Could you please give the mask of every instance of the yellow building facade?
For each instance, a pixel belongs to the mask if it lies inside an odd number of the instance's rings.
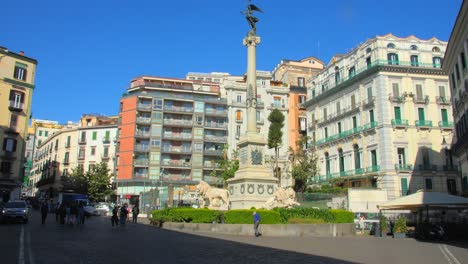
[[[24,156],[25,148],[25,144],[28,134],[28,123],[31,113],[32,94],[35,87],[35,77],[37,62],[36,60],[25,56],[24,52],[17,53],[10,51],[4,47],[0,47],[0,143],[2,147],[0,154],[0,200],[19,199],[24,175],[24,166],[25,160]]]

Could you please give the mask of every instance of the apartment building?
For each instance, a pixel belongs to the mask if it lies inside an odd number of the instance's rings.
[[[33,193],[42,198],[55,198],[58,192],[62,190],[63,185],[60,177],[69,175],[75,167],[80,167],[86,172],[101,162],[106,162],[111,172],[113,172],[115,167],[115,148],[117,136],[117,117],[110,117],[93,114],[84,114],[78,124],[69,123],[45,139],[36,148],[34,152],[33,167],[31,174],[31,184],[37,188]],[[39,129],[36,129],[36,133],[39,133]]]
[[[452,92],[453,115],[455,126],[455,135],[452,147],[454,155],[458,157],[459,164],[462,181],[462,187],[465,194],[468,193],[468,68],[467,64],[468,56],[468,26],[468,1],[463,1],[449,40],[443,65],[443,69],[448,73]]]
[[[325,65],[322,61],[314,57],[308,57],[298,61],[290,60],[282,60],[275,68],[272,73],[273,77],[273,80],[280,81],[289,85],[289,121],[288,125],[289,131],[289,145],[295,150],[297,142],[302,136],[307,136],[306,110],[303,104],[306,100],[307,93],[306,84],[322,70],[324,69]]]
[[[449,114],[452,110],[448,78],[441,68],[444,53],[447,43],[434,38],[423,40],[412,36],[401,38],[389,34],[369,39],[347,54],[334,56],[325,69],[312,79],[308,86],[308,100],[305,104],[308,114],[308,129],[319,158],[320,173],[314,177],[313,183],[330,183],[351,187],[375,187],[387,190],[388,198],[393,199],[423,189],[456,194],[460,194],[460,181],[456,164],[451,152],[449,144],[453,137],[453,120]]]
[[[21,194],[21,188],[24,176],[25,151],[26,139],[28,135],[28,124],[31,113],[32,94],[35,87],[35,75],[37,63],[35,59],[25,56],[24,52],[15,53],[3,47],[0,47],[0,89],[2,92],[0,94],[0,140],[2,147],[0,154],[0,201],[6,201],[10,199],[19,199]]]
[[[144,76],[133,79],[126,93],[120,101],[117,178],[118,195],[132,203],[138,202],[140,194],[158,186],[160,191],[159,198],[167,197],[157,202],[161,206],[172,206],[178,196],[173,194],[183,189],[185,185],[195,184],[203,180],[215,185],[220,184],[217,178],[210,175],[215,170],[219,170],[218,161],[223,158],[228,133],[227,118],[228,114],[226,100],[220,97],[220,87],[218,82],[199,80],[190,80]]]

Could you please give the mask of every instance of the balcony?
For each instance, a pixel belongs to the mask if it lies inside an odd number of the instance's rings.
[[[151,123],[151,118],[149,117],[137,117],[136,122],[138,124],[142,124],[147,125]]]
[[[287,106],[286,104],[273,102],[273,104],[272,102],[268,108],[270,110],[276,109],[281,110],[287,110]]]
[[[432,121],[426,120],[416,120],[415,123],[416,127],[419,128],[432,128]]]
[[[401,127],[405,128],[409,126],[409,124],[408,120],[404,119],[392,119],[391,122],[392,126],[396,128],[400,127],[401,129]]]
[[[264,124],[264,119],[262,118],[258,119],[257,120],[257,124]]]
[[[403,103],[405,102],[405,98],[404,96],[394,95],[389,95],[389,99],[391,102],[398,103]]]
[[[440,105],[450,105],[451,103],[451,98],[444,96],[436,96],[436,103]]]
[[[213,150],[205,149],[204,151],[204,155],[209,156],[223,156],[224,154],[224,150]]]
[[[362,127],[363,132],[365,130],[375,129],[378,125],[378,122],[374,121],[369,123],[368,123],[363,126]]]
[[[69,160],[68,159],[64,159],[62,163],[64,165],[69,165]]]
[[[135,137],[144,138],[149,138],[150,136],[150,132],[148,131],[136,131],[135,136]]]
[[[172,106],[166,105],[164,107],[164,111],[178,113],[186,113],[190,114],[193,113],[194,109],[193,107],[176,106]]]
[[[219,129],[226,130],[227,128],[227,123],[223,123],[209,122],[205,122],[205,127],[208,128]]]
[[[457,172],[458,174],[458,167],[454,165],[443,165],[442,167],[442,171],[447,172]]]
[[[134,146],[136,147],[135,148],[134,151],[137,152],[149,152],[150,148],[149,149],[149,145],[145,145],[138,144]]]
[[[142,111],[151,111],[151,104],[146,104],[138,103],[137,106],[137,110]]]
[[[380,171],[380,167],[379,165],[376,165],[372,166],[366,168],[366,173],[378,173]]]
[[[193,122],[192,120],[176,119],[164,119],[164,125],[166,126],[183,127],[191,127],[193,126]]]
[[[136,172],[134,174],[134,178],[148,178],[148,173],[144,173]]]
[[[376,102],[375,96],[370,97],[372,98],[367,98],[362,101],[362,107],[365,108],[371,107],[375,105],[375,100]]]
[[[82,138],[78,140],[78,144],[81,145],[85,145],[86,143],[86,138]]]
[[[209,109],[205,109],[205,115],[210,116],[216,116],[227,117],[228,112],[226,111],[228,110],[223,110]]]
[[[395,164],[395,170],[399,172],[408,171],[406,172],[411,171],[413,170],[413,165],[411,164]]]
[[[103,144],[110,144],[111,140],[110,137],[104,137],[103,140]]]
[[[242,100],[241,101],[233,100],[232,99],[231,105],[233,106],[242,107],[246,107],[246,101]]]
[[[101,158],[101,161],[109,161],[110,160],[110,156],[106,155],[108,156],[104,156],[104,154]]]
[[[378,166],[371,166],[366,168],[366,169],[362,168],[358,168],[353,170],[342,171],[333,173],[329,173],[325,175],[319,175],[317,178],[316,182],[327,182],[333,179],[348,178],[359,178],[363,177],[372,176],[376,173],[380,171],[380,166],[376,165]]]
[[[191,163],[189,162],[178,160],[163,160],[161,166],[164,167],[181,168],[186,168],[190,169],[191,167]]]
[[[333,142],[333,141],[343,139],[353,135],[358,134],[362,131],[363,131],[363,127],[359,127],[351,129],[342,132],[338,134],[321,139],[316,141],[315,144],[317,146],[324,145],[322,144]],[[369,126],[373,125],[370,122]],[[377,126],[377,122],[372,122],[375,123]]]
[[[71,146],[71,144],[70,143],[66,143],[65,146],[65,148],[70,148]]]
[[[161,152],[165,153],[178,154],[190,154],[192,152],[191,148],[187,147],[177,147],[163,146],[161,150]]]
[[[78,160],[84,160],[85,158],[84,154],[83,156],[78,156]]]
[[[429,104],[430,100],[429,101],[429,96],[414,96],[413,101],[416,104]]]
[[[187,141],[191,141],[192,139],[192,134],[182,134],[168,133],[164,133],[163,136],[164,139],[181,140]]]
[[[22,112],[24,108],[24,103],[14,102],[16,101],[10,100],[9,103],[9,110],[16,112]]]
[[[204,162],[203,167],[203,169],[211,170],[219,168],[219,164],[214,162]]]
[[[437,170],[437,165],[425,164],[421,164],[417,166],[417,171],[437,171],[438,169]]]
[[[205,141],[210,142],[218,142],[223,143],[227,142],[227,136],[219,136],[209,135],[205,135]]]
[[[149,165],[149,160],[147,159],[135,159],[133,163],[135,167],[148,167]]]
[[[450,121],[439,121],[438,124],[439,128],[445,130],[452,130],[454,127],[454,123]]]

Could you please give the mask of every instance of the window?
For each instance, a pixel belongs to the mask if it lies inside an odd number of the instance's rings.
[[[239,125],[237,125],[236,128],[236,137],[240,137],[241,130],[241,126]]]
[[[151,152],[150,157],[151,163],[158,163],[160,162],[160,158],[161,156],[159,152]]]
[[[84,132],[81,132],[81,140],[79,141],[84,142],[86,141],[86,132],[82,131]]]
[[[463,52],[460,54],[460,58],[462,65],[462,69],[465,70],[466,68],[466,62],[465,55]]]
[[[338,133],[341,133],[342,131],[342,123],[340,122],[337,123]]]
[[[69,147],[70,146],[71,136],[68,136],[67,139],[66,143],[66,147]]]
[[[160,137],[161,135],[162,130],[162,126],[160,125],[152,125],[151,128],[151,136],[153,136]]]
[[[340,83],[341,79],[340,80],[340,75],[339,68],[337,67],[335,67],[335,84],[336,84]]]
[[[403,164],[404,165],[406,164],[405,149],[403,148],[397,148],[398,164],[400,165],[400,169],[401,168]]]
[[[436,68],[441,68],[442,62],[442,58],[440,57],[434,57],[432,58],[433,62],[433,67]]]
[[[344,157],[343,150],[341,149],[338,150],[339,156],[339,170],[340,172],[344,172],[345,170]]]
[[[400,195],[404,196],[408,195],[408,179],[406,178],[401,178],[401,188],[402,194]]]
[[[301,104],[305,103],[306,99],[306,96],[304,95],[299,95],[299,103]]]
[[[69,161],[69,152],[65,152],[64,159],[64,163],[68,163]]]
[[[7,152],[15,152],[16,150],[17,140],[12,138],[4,138],[3,145],[3,150]]]
[[[42,142],[42,140],[38,140],[38,146],[40,146]]]
[[[43,132],[45,133],[44,136],[47,137],[48,137],[48,131]]]
[[[421,148],[422,158],[422,164],[424,168],[425,169],[429,169],[430,165],[429,149],[427,147],[423,147]]]
[[[323,108],[323,120],[327,120],[328,116],[327,118],[327,108]]]
[[[351,95],[351,109],[355,109],[356,107],[356,97],[353,93],[353,95]]]
[[[418,117],[420,121],[424,121],[425,119],[424,108],[418,108]]]
[[[331,175],[331,171],[330,160],[329,154],[327,151],[325,154],[325,160],[326,165],[325,167],[327,177],[329,175]]]
[[[305,78],[303,77],[299,77],[297,78],[298,86],[301,87],[305,87]]]
[[[455,179],[447,179],[447,186],[448,192],[452,195],[456,195],[457,193],[456,183]]]
[[[104,153],[103,157],[106,158],[110,157],[109,156],[109,147],[104,147]]]
[[[195,117],[196,125],[203,125],[203,116],[197,115]]]
[[[203,143],[194,143],[193,146],[195,152],[198,152],[203,151]]]
[[[110,139],[110,131],[105,131],[105,139],[108,140]]]
[[[372,66],[371,57],[367,57],[366,60],[367,69],[368,68],[370,68]]]
[[[388,55],[387,53],[388,63],[390,65],[399,65],[398,55],[394,53],[389,53]]]
[[[339,114],[340,114],[341,110],[340,103],[339,101],[337,102],[336,103],[336,113]]]
[[[420,84],[416,84],[416,98],[419,100],[423,100],[424,98],[422,87],[422,85]]]
[[[195,102],[195,112],[199,113],[203,113],[204,111],[204,103],[202,102]]]
[[[203,139],[203,129],[199,128],[195,128],[194,131],[194,139]]]
[[[442,98],[446,99],[445,86],[438,86],[439,90],[439,96]]]
[[[349,71],[349,78],[350,78],[354,77],[356,73],[355,72],[355,67],[354,66],[350,68]]]
[[[18,120],[18,115],[12,113],[10,117],[10,129],[14,130],[16,131]]]
[[[418,57],[417,55],[411,55],[410,59],[411,61],[411,66],[417,66],[415,67],[419,66]]]
[[[25,97],[23,92],[18,91],[14,90],[10,90],[10,94],[9,97],[10,105],[8,106],[18,109],[23,109],[24,97]]]
[[[392,43],[389,43],[387,46],[387,48],[391,49],[395,49],[396,47],[396,45]]]
[[[433,186],[432,188],[432,179],[430,178],[426,178],[425,181],[425,189],[430,190],[432,190]]]
[[[456,84],[455,75],[452,71],[451,77],[452,89],[455,89],[456,88]]]
[[[68,174],[68,169],[66,168],[64,169],[63,170],[63,176],[67,176]]]
[[[373,96],[373,94],[372,87],[368,87],[367,90],[367,97],[369,102],[372,100]]]
[[[357,118],[358,117],[354,116],[352,118],[353,129],[356,129],[357,127]]]
[[[91,147],[91,156],[95,156],[96,148],[97,147]]]
[[[153,102],[153,109],[156,110],[162,110],[163,106],[163,100],[161,99],[154,99]]]
[[[369,110],[369,117],[370,123],[374,123],[375,119],[374,118],[374,111],[373,110]]]
[[[328,129],[326,126],[324,129],[324,133],[325,139],[328,138]]]
[[[395,108],[394,106],[394,111],[395,119],[397,124],[401,123],[401,108],[397,106]]]
[[[360,156],[359,147],[356,143],[353,147],[354,156],[355,160],[355,169],[360,169],[361,167]]]
[[[242,121],[242,111],[238,110],[236,112],[236,121]]]
[[[439,47],[433,47],[432,52],[440,52],[441,51]]]
[[[458,80],[460,80],[460,75],[458,62],[455,66],[455,72],[457,81]]]
[[[237,95],[236,97],[236,101],[237,103],[241,103],[242,101],[242,96],[241,95]]]
[[[96,140],[97,136],[97,132],[95,130],[92,134],[92,140]]]
[[[415,45],[411,45],[410,48],[410,50],[418,50],[418,47]]]
[[[159,139],[151,139],[151,146],[154,147],[159,148],[161,145],[161,140]]]
[[[42,130],[39,130],[39,131],[38,135],[41,136],[42,136]]]
[[[85,156],[85,150],[86,149],[82,148],[79,150],[79,158],[84,158]]]
[[[397,83],[392,83],[392,88],[393,96],[395,97],[399,97],[399,84]]]
[[[6,173],[11,173],[11,163],[6,161],[2,161],[1,163],[0,170],[1,172]]]
[[[25,67],[20,66],[16,65],[14,69],[14,78],[19,80],[26,81],[26,79],[27,71]]]
[[[300,117],[299,120],[299,125],[300,131],[306,131],[306,118],[304,117]]]

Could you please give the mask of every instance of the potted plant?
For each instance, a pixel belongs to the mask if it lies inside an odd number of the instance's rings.
[[[386,237],[389,230],[388,227],[387,218],[383,215],[381,215],[380,218],[380,225],[381,237]]]
[[[393,237],[396,238],[405,238],[408,230],[406,223],[407,219],[403,216],[399,218],[395,224],[393,231]]]

